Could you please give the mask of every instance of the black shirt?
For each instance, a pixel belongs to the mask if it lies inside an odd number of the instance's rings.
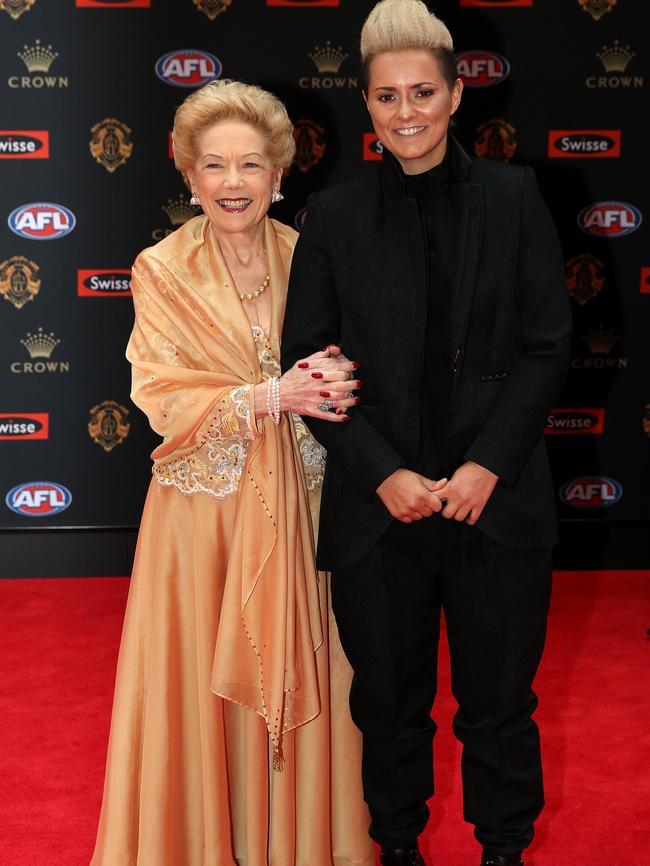
[[[425,348],[422,367],[422,393],[420,423],[420,441],[417,471],[435,480],[453,469],[445,464],[444,424],[450,396],[451,380],[450,314],[452,285],[452,262],[451,247],[453,238],[450,214],[452,170],[449,148],[443,161],[432,169],[418,175],[403,175],[406,196],[417,201],[424,244],[427,251],[427,274],[428,298]]]

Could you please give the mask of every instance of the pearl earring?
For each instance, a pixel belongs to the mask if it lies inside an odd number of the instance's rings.
[[[200,204],[200,200],[196,192],[193,192],[191,197],[190,200],[190,205],[195,206],[199,206]]]

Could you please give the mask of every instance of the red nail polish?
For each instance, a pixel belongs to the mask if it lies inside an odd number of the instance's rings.
[[[356,403],[357,405],[361,403],[362,401],[363,400],[359,397],[356,398]]]
[[[330,392],[326,391],[323,391],[319,392],[319,395],[324,398],[329,398],[330,396]]]
[[[315,372],[311,374],[312,377],[316,379],[321,379],[323,378],[323,374],[320,372]]]
[[[360,366],[360,363],[356,361],[352,362],[353,366],[353,369],[357,370]]]
[[[310,365],[306,362],[302,362],[298,364],[298,367],[301,369],[307,369],[309,366]]]
[[[358,389],[363,388],[365,383],[361,380],[357,380],[358,384],[357,383],[356,389]]]
[[[342,420],[346,422],[348,422],[352,420],[351,417],[352,416],[345,415]]]
[[[336,411],[337,416],[338,415],[342,415],[344,411],[342,408],[338,408]]]
[[[330,348],[330,344],[328,344],[324,346],[321,351],[325,352],[329,350]]]

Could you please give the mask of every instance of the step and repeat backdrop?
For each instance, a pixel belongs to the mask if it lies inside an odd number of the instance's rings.
[[[359,86],[358,35],[373,0],[6,0],[0,0],[0,384],[0,528],[135,526],[139,522],[155,440],[143,415],[129,401],[130,371],[123,354],[133,321],[129,267],[139,251],[169,234],[195,213],[171,158],[170,133],[174,109],[191,90],[221,76],[261,84],[284,98],[295,124],[298,156],[283,186],[286,199],[272,215],[300,229],[309,192],[374,168],[382,152],[365,111]],[[575,326],[571,370],[546,427],[561,518],[633,520],[650,517],[650,205],[647,178],[650,12],[640,0],[440,0],[430,5],[449,24],[456,41],[458,71],[466,86],[455,132],[472,156],[533,166],[561,233]]]

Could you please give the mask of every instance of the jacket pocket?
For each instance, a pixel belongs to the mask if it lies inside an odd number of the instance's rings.
[[[497,370],[495,371],[490,371],[480,375],[480,382],[484,383],[493,382],[500,382],[506,380],[510,377],[510,370]]]

